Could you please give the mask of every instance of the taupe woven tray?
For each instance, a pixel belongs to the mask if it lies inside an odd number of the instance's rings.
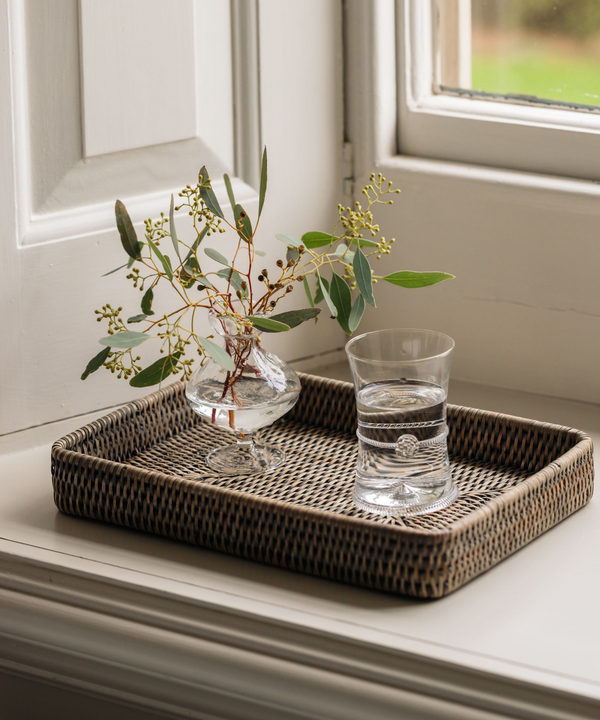
[[[202,460],[208,451],[232,436],[201,421],[189,408],[180,382],[114,412],[55,442],[51,453],[55,503],[60,511],[162,535],[292,570],[402,594],[432,599],[448,594],[501,561],[587,503],[593,492],[592,442],[588,436],[576,430],[457,406],[448,406],[449,442],[453,475],[460,492],[459,499],[448,508],[429,515],[403,519],[371,515],[355,508],[351,499],[356,453],[355,410],[352,384],[302,375],[303,389],[298,404],[285,418],[263,432],[263,438],[286,447],[287,464],[272,474],[236,477],[215,475]]]

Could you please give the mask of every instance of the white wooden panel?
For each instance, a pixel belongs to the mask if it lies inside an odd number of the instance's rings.
[[[81,0],[81,31],[84,120],[84,151],[86,157],[169,142],[193,137],[196,132],[196,120],[193,3],[189,0]]]
[[[26,123],[28,131],[30,161],[27,179],[30,184],[32,209],[37,212],[62,178],[82,157],[82,144],[78,0],[63,0],[51,2],[44,0],[25,0],[23,8],[23,38],[13,38],[18,53],[26,51],[26,62],[22,65],[21,89],[26,95]]]

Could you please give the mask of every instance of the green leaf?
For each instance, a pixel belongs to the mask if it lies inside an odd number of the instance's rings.
[[[259,202],[258,217],[260,217],[264,203],[266,193],[267,181],[267,150],[265,146],[263,153],[261,168],[261,175],[259,195]]]
[[[183,263],[184,265],[189,262],[190,258],[195,256],[197,249],[206,235],[210,227],[206,226],[199,234],[196,240],[191,247]]]
[[[316,292],[314,300],[315,305],[319,304],[324,301],[324,296],[321,287],[321,281],[324,285],[326,290],[329,291],[329,281],[325,278],[320,278],[317,272],[316,277]]]
[[[255,248],[254,253],[255,251],[255,254],[261,257],[265,257],[267,254],[266,252]]]
[[[122,331],[120,332],[101,339],[100,344],[107,346],[111,348],[127,349],[135,347],[141,344],[152,337],[143,333],[131,331]]]
[[[333,317],[338,317],[338,310],[336,306],[332,300],[329,293],[324,280],[318,273],[317,277],[321,293]]]
[[[236,204],[234,195],[230,179],[228,173],[223,176],[228,196],[229,200],[232,210],[234,209]]]
[[[168,257],[164,256],[158,248],[150,238],[146,236],[147,241],[150,247],[156,256],[159,260],[169,280],[172,281],[173,279],[173,274],[170,262]]]
[[[312,308],[316,307],[315,306],[315,300],[313,299],[311,291],[309,285],[307,276],[304,276],[303,281],[303,282],[305,293]]]
[[[401,271],[385,276],[382,279],[392,284],[407,288],[418,288],[432,285],[447,279],[452,279],[456,276],[441,272],[421,272]]]
[[[210,248],[205,248],[204,251],[207,256],[219,263],[230,267],[229,261],[219,252],[217,250]]]
[[[126,267],[129,267],[129,263],[125,263],[125,264],[114,269],[102,275],[101,277],[105,277],[114,273]],[[130,259],[130,263],[132,261],[131,257]]]
[[[210,282],[206,276],[202,275],[196,279],[199,285],[201,285],[206,288],[211,289],[215,289],[211,282]]]
[[[282,242],[287,245],[295,248],[299,248],[302,244],[301,240],[294,235],[290,234],[277,233],[275,237]]]
[[[152,287],[150,287],[145,293],[142,299],[141,304],[141,308],[144,314],[148,316],[153,315],[152,306],[153,298],[154,296]]]
[[[307,248],[312,249],[322,247],[330,244],[337,239],[335,236],[317,231],[313,231],[304,234],[301,239],[302,244]]]
[[[279,322],[286,324],[290,328],[294,328],[302,323],[314,318],[321,312],[321,308],[307,308],[305,309],[289,311],[270,316],[270,319]]]
[[[234,208],[234,212],[235,224],[238,234],[243,241],[248,242],[252,241],[252,225],[249,217],[241,205],[237,204]]]
[[[333,272],[330,288],[331,299],[338,311],[337,316],[338,322],[346,334],[351,334],[349,326],[349,319],[352,308],[351,292],[346,282],[340,276]]]
[[[359,294],[356,299],[353,305],[348,322],[349,328],[351,332],[355,331],[359,325],[365,310],[366,306],[363,296]]]
[[[103,365],[111,351],[110,347],[107,347],[99,352],[95,357],[90,360],[85,369],[81,377],[81,380],[85,380],[88,376],[97,370]]]
[[[142,313],[128,318],[127,323],[138,323],[143,321],[143,320],[147,319],[147,315]]]
[[[226,351],[207,338],[200,337],[196,337],[198,342],[212,359],[227,370],[231,372],[235,370],[235,364],[232,359]]]
[[[134,260],[141,260],[141,246],[138,240],[135,229],[128,213],[123,203],[117,199],[115,206],[116,223],[120,236],[122,245],[127,254]]]
[[[179,281],[185,289],[191,288],[195,283],[201,273],[195,256],[194,256],[179,270]]]
[[[175,370],[181,353],[177,353],[161,358],[147,368],[143,370],[132,378],[129,383],[131,386],[140,388],[155,385],[161,382]]]
[[[281,332],[290,330],[290,326],[285,323],[267,317],[255,316],[246,316],[246,319],[250,320],[255,327],[266,332]]]
[[[353,261],[353,268],[359,291],[367,303],[376,308],[376,304],[373,292],[372,279],[372,271],[368,260],[360,248],[357,248]]]
[[[293,248],[287,248],[286,253],[286,260],[287,262],[291,261],[295,261],[298,260],[299,256],[299,252],[297,249]]]
[[[224,219],[224,215],[222,211],[212,188],[209,182],[209,177],[205,165],[200,169],[199,178],[201,185],[200,191],[201,197],[209,210],[214,214],[223,219]]]
[[[350,250],[348,246],[342,243],[335,249],[334,255],[335,257],[349,264],[353,263],[354,252]]]
[[[174,197],[172,193],[171,200],[169,216],[169,222],[170,234],[171,238],[176,254],[181,262],[181,257],[180,253],[179,246],[174,218]]]
[[[377,247],[377,243],[367,239],[355,238],[353,238],[350,244],[356,244],[359,248],[366,247]]]
[[[230,282],[233,287],[236,291],[242,291],[242,279],[238,272],[229,267],[225,267],[227,268],[223,268],[216,273],[219,277],[223,278]]]

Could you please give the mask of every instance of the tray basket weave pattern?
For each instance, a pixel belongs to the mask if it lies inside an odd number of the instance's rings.
[[[287,463],[275,473],[251,476],[218,476],[202,460],[211,448],[232,440],[230,434],[202,422],[189,408],[180,382],[117,410],[56,442],[51,452],[55,504],[63,512],[154,533],[288,569],[377,589],[424,598],[442,597],[481,574],[589,502],[593,491],[592,440],[578,430],[457,406],[448,406],[449,446],[453,476],[459,488],[459,499],[450,507],[429,515],[405,519],[371,515],[355,508],[351,500],[356,455],[355,408],[352,384],[301,374],[303,389],[298,403],[285,418],[263,432],[263,438],[286,448]]]

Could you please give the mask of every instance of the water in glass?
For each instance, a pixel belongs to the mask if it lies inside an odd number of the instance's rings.
[[[357,395],[359,449],[354,499],[357,504],[372,512],[379,508],[383,515],[390,508],[402,507],[409,514],[418,514],[422,506],[430,506],[451,489],[451,476],[446,441],[446,392],[439,386],[425,381],[401,380],[370,383],[360,390]]]

